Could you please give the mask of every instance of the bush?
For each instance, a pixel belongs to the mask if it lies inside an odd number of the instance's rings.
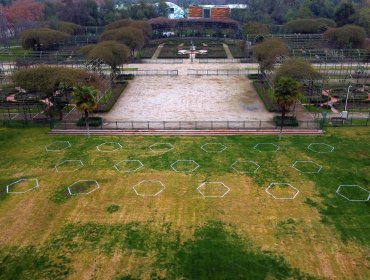
[[[247,77],[252,80],[259,80],[263,79],[263,75],[261,74],[248,74]]]
[[[76,35],[81,27],[80,25],[71,22],[59,21],[53,21],[49,23],[49,25],[51,29],[66,33],[72,35]]]
[[[283,126],[298,126],[298,122],[296,118],[297,117],[291,116],[285,116]],[[276,126],[281,126],[281,122],[282,118],[281,116],[274,116],[274,118],[273,119]]]
[[[103,122],[103,119],[100,117],[89,117],[89,126],[92,127],[97,127],[102,126]],[[86,122],[84,116],[77,121],[76,125],[82,127],[86,126]]]
[[[253,80],[253,85],[266,108],[269,112],[281,112],[281,110],[277,103],[273,101],[273,100],[269,94],[268,89],[269,91],[269,87],[267,83],[263,81],[259,80],[255,80],[254,82]]]
[[[106,208],[106,211],[109,213],[113,213],[118,211],[120,207],[121,206],[114,204],[112,204]]]
[[[325,37],[333,44],[337,47],[342,48],[357,48],[362,47],[366,39],[367,35],[365,30],[361,27],[354,25],[346,25],[340,28],[332,28],[327,30],[324,34]]]
[[[336,23],[332,20],[324,18],[318,18],[314,19],[301,19],[289,21],[289,22],[285,24],[285,27],[288,33],[300,33],[305,34],[316,33],[320,33],[325,32],[328,28],[332,28],[336,26]]]
[[[112,87],[111,92],[110,94],[107,94],[107,97],[103,99],[103,98],[99,101],[98,108],[94,111],[99,113],[104,112],[109,112],[110,110],[114,105],[125,89],[129,83],[124,81],[125,82],[121,82]]]

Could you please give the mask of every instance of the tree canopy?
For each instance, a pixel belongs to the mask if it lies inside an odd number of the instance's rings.
[[[21,33],[21,44],[23,48],[28,49],[32,48],[39,50],[46,50],[50,49],[55,48],[57,44],[61,43],[68,39],[70,35],[66,33],[54,30],[47,28],[38,28],[36,29],[30,29],[26,30]]]
[[[266,39],[261,43],[258,44],[253,47],[253,55],[258,62],[260,66],[262,72],[266,71],[267,70],[272,70],[276,61],[277,57],[285,56],[288,52],[288,48],[285,42],[279,39]]]
[[[101,36],[101,40],[104,41],[116,41],[120,43],[124,44],[130,48],[132,52],[142,47],[145,43],[145,39],[144,35],[142,31],[136,28],[132,27],[123,27],[121,28],[108,30],[104,32]]]
[[[66,33],[71,35],[75,35],[81,27],[80,25],[71,22],[59,21],[50,21],[49,24],[49,26],[51,29]]]
[[[128,58],[130,53],[130,49],[125,45],[119,43],[115,41],[104,41],[95,45],[88,45],[81,48],[81,52],[89,59],[101,59],[112,68],[113,71],[116,67],[128,61]]]
[[[361,27],[354,25],[345,25],[345,26],[338,28],[332,28],[327,30],[324,34],[324,35],[331,43],[340,48],[357,48],[361,47],[364,43],[367,37],[367,35],[365,29]]]
[[[12,77],[14,84],[28,91],[33,92],[42,92],[50,96],[62,85],[70,87],[74,87],[78,85],[92,85],[98,88],[102,87],[100,79],[93,74],[80,69],[76,69],[61,67],[56,67],[40,66],[33,68],[21,69],[15,72]]]
[[[324,18],[317,18],[313,19],[299,19],[290,21],[284,25],[288,33],[300,33],[304,34],[311,33],[321,33],[325,31],[329,28],[332,28],[336,26],[336,23],[332,20]]]
[[[282,77],[288,77],[298,81],[307,80],[312,80],[317,79],[321,77],[321,74],[315,69],[312,66],[307,60],[299,58],[287,58],[281,65],[277,70],[275,74],[275,80],[279,80]]]

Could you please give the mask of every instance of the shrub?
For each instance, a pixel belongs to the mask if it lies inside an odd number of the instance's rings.
[[[345,25],[345,26],[338,28],[332,28],[327,30],[324,34],[325,37],[332,43],[336,46],[340,48],[356,48],[361,47],[364,43],[366,39],[367,35],[365,30],[361,27],[354,25]]]
[[[121,206],[114,204],[109,205],[106,209],[107,212],[109,213],[113,213],[118,211],[120,207]]]
[[[285,27],[288,33],[301,33],[305,34],[314,33],[320,33],[325,32],[328,28],[332,28],[336,26],[336,23],[332,20],[324,18],[317,18],[313,19],[301,19],[289,21],[289,22],[285,24]]]
[[[110,110],[114,105],[118,99],[124,91],[128,84],[126,81],[122,82],[117,85],[113,86],[109,94],[108,92],[105,98],[104,97],[100,100],[99,101],[98,108],[94,111],[97,112],[109,112]]]
[[[89,126],[93,127],[97,127],[102,126],[103,122],[103,119],[100,117],[89,117]],[[86,122],[84,116],[77,121],[76,125],[81,127],[86,126]]]
[[[292,116],[285,116],[283,125],[286,126],[297,126],[299,125],[297,120],[296,117]],[[276,126],[281,126],[281,122],[282,118],[281,116],[274,116],[274,118],[273,119]]]
[[[269,25],[257,22],[250,22],[245,25],[244,30],[246,34],[266,34],[270,33]]]

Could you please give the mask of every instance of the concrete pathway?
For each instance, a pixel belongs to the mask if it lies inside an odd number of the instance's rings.
[[[164,43],[163,43],[159,45],[158,46],[155,52],[151,58],[152,59],[158,59],[159,56],[161,51],[164,46]]]
[[[230,50],[228,45],[224,43],[223,42],[223,47],[226,53],[227,57],[227,59],[234,59],[234,58]]]

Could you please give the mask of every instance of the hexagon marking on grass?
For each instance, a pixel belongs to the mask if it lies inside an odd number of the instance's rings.
[[[201,149],[208,153],[218,153],[222,152],[228,148],[223,144],[221,143],[205,143],[205,144],[201,146]],[[212,148],[213,147],[215,148]]]
[[[144,167],[143,163],[139,160],[123,160],[114,165],[114,168],[119,172],[123,172],[127,173],[131,172],[135,172]],[[124,166],[128,164],[132,164],[134,166]]]
[[[273,143],[257,143],[253,148],[258,151],[261,152],[277,152],[280,148],[279,146]],[[267,149],[268,150],[263,150],[263,147],[266,147]]]
[[[319,153],[329,153],[333,152],[335,148],[332,146],[328,144],[322,143],[311,143],[310,145],[309,143],[308,149],[314,152]]]
[[[204,197],[213,198],[222,198],[227,194],[230,192],[230,188],[222,182],[204,182],[200,185],[199,185],[197,189],[200,194]],[[219,189],[219,194],[209,195],[206,194],[206,191],[208,187],[209,189],[212,185],[217,187],[221,189]]]
[[[178,160],[171,164],[171,168],[176,172],[185,172],[189,173],[194,171],[200,167],[200,166],[196,161],[192,160]],[[177,165],[184,164],[190,167],[187,168],[182,168]]]
[[[310,174],[316,173],[316,174],[320,172],[322,170],[322,166],[318,164],[313,161],[295,161],[293,165],[292,166],[293,168],[302,173],[312,173]]]
[[[140,182],[132,187],[137,196],[157,196],[166,188],[164,184],[160,181],[158,180],[144,180]],[[149,187],[149,191],[148,189]]]
[[[83,194],[81,195],[86,195],[90,194],[100,188],[100,187],[99,183],[95,180],[79,180],[67,187],[69,195],[78,195]],[[92,184],[88,184],[92,187],[90,190],[84,190],[83,188],[84,188],[83,184],[85,183],[90,183]],[[83,189],[82,190],[78,190],[79,187]]]
[[[370,191],[367,190],[358,185],[340,185],[337,190],[336,193],[349,201],[354,202],[360,202],[369,201],[370,199]],[[361,193],[360,195],[364,197],[358,197],[358,193],[356,198],[353,196],[351,197],[348,196],[352,194],[345,194],[343,193],[345,189],[357,189],[356,191]]]
[[[160,150],[161,151],[164,153],[171,151],[171,150],[175,148],[174,147],[171,143],[155,143],[151,145],[150,144],[149,148],[151,151],[156,152]],[[160,149],[156,150],[155,148],[157,147],[161,147],[161,146],[165,147],[164,149]]]
[[[234,162],[230,167],[236,171],[237,172],[242,174],[251,173],[256,173],[260,167],[261,166],[257,163],[253,161],[239,160],[238,160]],[[244,166],[246,164],[249,166]]]
[[[48,152],[57,152],[65,150],[71,147],[71,145],[69,141],[56,141],[50,144],[45,146],[45,150]]]
[[[65,160],[55,165],[55,168],[57,172],[74,172],[78,170],[84,166],[83,162],[80,160]],[[71,165],[76,167],[72,168],[66,170],[62,170],[62,166],[66,166],[67,165]]]
[[[38,179],[20,179],[6,186],[6,191],[9,195],[10,193],[17,194],[21,194],[26,193],[34,189],[39,187],[39,184]],[[33,181],[33,186],[31,186],[27,189],[24,191],[11,191],[12,187],[14,187],[18,184],[26,181]]]
[[[299,190],[288,183],[270,183],[270,185],[264,190],[275,199],[286,200],[290,200],[295,199],[295,197],[299,194]],[[284,188],[288,187],[289,188],[292,190],[292,194],[290,195],[284,195],[284,196],[276,194],[273,193],[273,188],[276,186],[284,186]]]
[[[105,142],[101,144],[100,144],[97,146],[96,147],[98,151],[103,152],[114,152],[122,149],[122,145],[120,143],[116,142]],[[109,149],[104,149],[104,146],[114,146],[115,148],[111,150]]]

